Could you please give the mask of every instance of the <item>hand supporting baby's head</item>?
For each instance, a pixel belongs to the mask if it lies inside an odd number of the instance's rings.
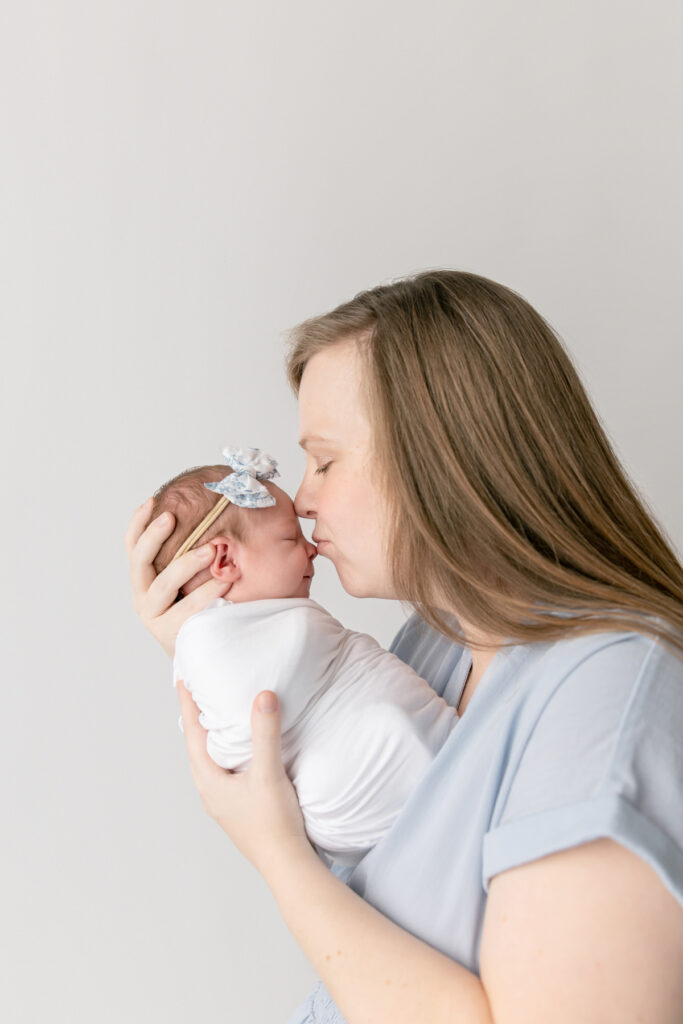
[[[175,516],[175,528],[162,546],[153,562],[157,575],[169,564],[179,549],[195,528],[216,504],[218,495],[204,487],[206,483],[217,482],[234,472],[223,465],[197,466],[179,474],[164,484],[155,492],[152,519],[167,511]],[[243,539],[247,527],[245,511],[231,502],[191,547],[200,547],[226,531],[237,539]]]
[[[242,508],[231,502],[191,547],[201,547],[210,541],[216,550],[211,566],[200,571],[183,586],[181,593],[189,593],[211,577],[230,583],[230,590],[223,596],[234,602],[282,597],[308,597],[314,571],[312,562],[317,553],[315,546],[304,539],[291,498],[270,480],[263,484],[275,499],[275,505],[263,508]],[[166,483],[155,493],[153,519],[167,510],[174,514],[176,520],[175,527],[154,560],[154,567],[158,574],[166,567],[191,533],[216,504],[220,496],[203,485],[225,479],[232,471],[225,466],[199,466],[181,473]]]

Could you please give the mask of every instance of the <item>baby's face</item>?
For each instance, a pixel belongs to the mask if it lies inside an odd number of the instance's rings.
[[[238,547],[240,577],[225,596],[230,600],[243,601],[273,598],[308,597],[314,572],[313,561],[317,554],[316,546],[304,538],[291,498],[280,488],[268,481],[267,487],[276,499],[275,506],[249,511],[249,528],[244,540]]]

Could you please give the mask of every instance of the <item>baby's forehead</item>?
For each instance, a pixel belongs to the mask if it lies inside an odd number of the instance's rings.
[[[271,507],[273,510],[278,509],[284,514],[296,515],[295,514],[293,501],[287,493],[271,481],[268,481],[266,485],[271,494],[276,500],[276,505]],[[286,513],[282,511],[286,509]]]
[[[297,523],[298,519],[292,499],[281,489],[270,483],[269,488],[277,503],[264,509],[254,510],[252,522],[257,522],[263,529],[274,530]]]

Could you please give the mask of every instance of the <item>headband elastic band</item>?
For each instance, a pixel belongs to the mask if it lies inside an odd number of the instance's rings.
[[[200,536],[202,536],[218,517],[224,509],[230,503],[230,499],[223,495],[219,499],[215,506],[209,512],[189,536],[175,554],[171,560],[171,564],[189,550]]]

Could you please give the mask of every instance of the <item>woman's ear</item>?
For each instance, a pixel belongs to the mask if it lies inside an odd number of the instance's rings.
[[[222,582],[233,584],[241,577],[240,558],[239,546],[234,539],[226,535],[212,538],[211,543],[214,547],[215,551],[214,559],[208,567],[213,577]]]

